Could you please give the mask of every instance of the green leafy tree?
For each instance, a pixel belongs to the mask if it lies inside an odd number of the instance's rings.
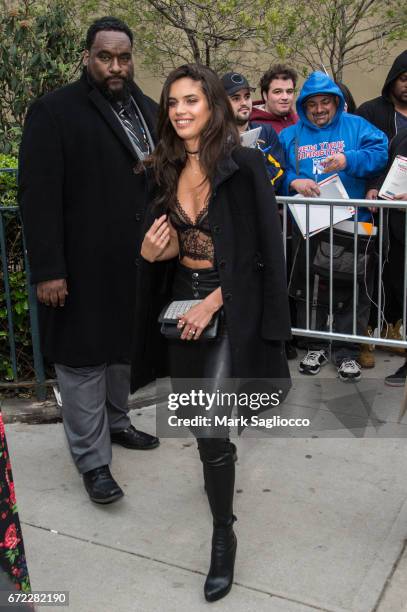
[[[403,0],[321,0],[300,0],[298,10],[302,18],[297,25],[296,33],[292,41],[291,57],[296,64],[304,67],[305,71],[320,69],[324,66],[336,80],[342,80],[344,68],[355,64],[363,68],[372,69],[385,61],[392,50],[392,42],[405,38],[407,31],[407,3]]]
[[[143,58],[143,64],[149,71],[158,76],[165,76],[169,70],[183,63],[194,62],[209,66],[220,73],[232,67],[239,67],[254,71],[258,65],[258,58],[267,43],[279,57],[286,54],[298,17],[295,7],[288,8],[284,0],[199,0],[195,1],[175,0],[109,0],[101,1],[89,0],[83,4],[84,11],[111,12],[121,16],[134,30],[136,38],[136,50]]]
[[[239,68],[254,75],[267,64],[280,59],[289,61],[305,74],[311,70],[326,68],[337,80],[342,79],[345,67],[356,65],[368,70],[387,60],[394,41],[405,39],[407,28],[407,3],[403,0],[293,0],[84,0],[82,6],[85,16],[110,12],[120,16],[127,21],[136,34],[136,49],[148,71],[158,76],[165,76],[173,67],[186,62],[199,62],[210,66],[219,72],[232,68]]]
[[[65,0],[48,1],[28,0],[10,3],[0,0],[0,168],[17,168],[17,158],[7,154],[17,155],[23,123],[29,104],[38,97],[63,85],[73,78],[79,64],[81,47],[79,31],[75,23],[73,6]],[[18,213],[11,210],[2,213],[7,261],[7,271],[14,329],[18,376],[22,379],[33,377],[32,353],[21,224]],[[10,358],[10,334],[5,287],[5,278],[0,270],[0,379],[13,380],[13,373]],[[0,207],[16,205],[16,174],[0,172]]]
[[[11,6],[6,0],[0,0],[1,13],[0,20],[0,151],[7,153],[17,153],[22,127],[27,109],[31,101],[40,96],[59,87],[72,79],[79,65],[81,45],[79,32],[74,20],[74,10],[72,4],[65,0],[45,1],[21,0]]]
[[[17,365],[18,374],[23,378],[32,375],[32,353],[28,309],[28,305],[21,225],[18,213],[12,210],[8,211],[2,211],[2,221],[7,257],[7,270],[9,285],[9,293],[12,306],[12,314],[14,326],[14,338],[16,347]],[[0,269],[0,379],[13,380],[13,373],[10,358],[10,331],[8,323],[8,316],[3,269]],[[17,186],[16,174],[17,164],[17,159],[12,156],[0,154],[0,168],[14,169],[14,172],[0,172],[0,207],[16,206]]]

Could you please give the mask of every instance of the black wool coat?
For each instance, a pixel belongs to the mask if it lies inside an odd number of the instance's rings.
[[[239,147],[220,163],[212,187],[212,194],[208,209],[209,221],[214,243],[216,263],[219,273],[232,356],[232,376],[242,378],[274,378],[290,380],[283,342],[291,337],[291,331],[281,225],[273,190],[268,177],[261,151]],[[167,373],[165,366],[165,342],[159,332],[157,317],[160,310],[170,298],[172,271],[175,261],[150,263],[140,258],[138,282],[143,291],[137,293],[134,340],[132,354],[132,391],[151,380]],[[150,206],[146,219],[145,232],[163,211]]]
[[[39,99],[30,107],[24,128],[19,161],[19,201],[22,212],[30,266],[32,283],[66,277],[69,292],[64,307],[53,308],[39,304],[39,317],[42,352],[49,361],[78,367],[103,363],[128,362],[130,357],[130,339],[135,303],[136,261],[147,200],[147,186],[145,174],[136,173],[137,157],[120,122],[108,102],[98,90],[89,84],[85,71],[79,80]],[[153,137],[157,105],[132,83],[132,94],[141,111]]]

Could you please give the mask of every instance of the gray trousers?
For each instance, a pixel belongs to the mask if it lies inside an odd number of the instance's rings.
[[[80,473],[111,463],[112,455],[110,436],[110,432],[116,432],[127,428],[131,424],[128,414],[128,398],[130,387],[130,366],[123,364],[102,365],[81,367],[72,367],[60,364],[54,364],[62,400],[62,410],[63,422],[68,442],[73,459]]]

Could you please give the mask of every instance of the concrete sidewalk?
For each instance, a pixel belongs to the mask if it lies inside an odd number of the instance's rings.
[[[239,440],[235,507],[238,548],[234,587],[228,597],[212,605],[216,610],[239,612],[254,610],[276,612],[400,612],[407,609],[407,477],[407,449],[404,427],[396,425],[402,390],[380,386],[374,401],[374,411],[384,428],[392,426],[390,437],[382,437],[380,428],[371,428],[369,438],[356,438],[351,434],[328,438],[287,436],[258,438],[246,431]],[[112,472],[127,494],[121,502],[105,507],[92,504],[70,459],[61,423],[34,425],[18,423],[6,426],[33,590],[69,590],[71,612],[196,611],[209,609],[203,597],[203,584],[209,564],[211,519],[203,487],[201,466],[193,439],[162,439],[160,448],[149,452],[129,451],[115,445]],[[375,351],[379,366],[364,376],[381,379],[401,365],[403,359]],[[135,427],[151,432],[155,430],[155,408],[147,407],[130,413]],[[335,371],[328,365],[324,371],[325,379],[334,378]],[[297,376],[293,397],[301,388],[303,377]]]

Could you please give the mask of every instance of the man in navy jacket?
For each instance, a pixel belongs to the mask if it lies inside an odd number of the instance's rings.
[[[261,127],[261,131],[257,143],[257,147],[263,152],[268,172],[276,192],[281,184],[284,172],[284,154],[276,133],[272,126],[255,122],[250,122],[249,120],[253,105],[251,92],[255,89],[250,86],[247,80],[242,74],[235,72],[228,72],[222,78],[222,82],[227,93],[233,109],[238,129],[240,133],[259,127]]]

